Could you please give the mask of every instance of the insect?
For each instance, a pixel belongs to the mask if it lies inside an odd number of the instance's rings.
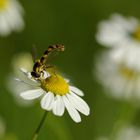
[[[34,63],[33,69],[31,73],[32,77],[37,78],[39,78],[45,69],[51,65],[47,64],[48,56],[50,54],[55,51],[59,51],[63,52],[64,50],[64,45],[60,44],[55,44],[57,45],[50,45],[46,51],[44,52],[43,56]]]

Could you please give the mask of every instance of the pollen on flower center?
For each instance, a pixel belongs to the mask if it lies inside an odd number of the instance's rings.
[[[138,27],[137,27],[135,31],[134,31],[132,35],[133,35],[133,36],[136,40],[140,41],[140,26]]]
[[[41,86],[44,90],[48,92],[49,91],[50,91],[57,95],[57,94],[60,95],[64,95],[68,93],[69,91],[69,86],[67,82],[62,78],[64,77],[61,77],[61,76],[57,74],[54,74],[49,77],[41,81]]]
[[[6,6],[8,2],[8,0],[0,0],[0,10],[4,9]]]
[[[136,71],[133,70],[125,66],[121,65],[119,69],[120,73],[126,78],[129,80],[133,79],[134,77],[134,79],[137,78],[137,77],[140,73],[140,72]]]

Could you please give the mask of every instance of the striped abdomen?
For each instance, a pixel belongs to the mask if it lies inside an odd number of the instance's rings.
[[[47,59],[49,54],[55,51],[64,51],[64,45],[58,44],[56,45],[50,45],[46,51],[45,51],[43,56],[38,60],[36,61],[33,67],[33,71],[31,73],[32,76],[36,78],[38,78],[42,75],[41,74],[43,71],[46,65]]]

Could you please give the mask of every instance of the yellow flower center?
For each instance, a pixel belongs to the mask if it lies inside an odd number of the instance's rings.
[[[7,6],[8,0],[0,0],[0,10],[2,10]]]
[[[133,36],[136,40],[140,41],[140,26],[139,27],[138,26],[133,34]]]
[[[48,92],[48,91],[52,92],[57,95],[64,95],[68,93],[69,91],[69,86],[65,80],[61,76],[57,74],[54,74],[49,77],[43,80],[41,80],[41,86],[44,90]]]
[[[119,71],[120,69],[120,72],[123,76],[129,80],[136,79],[138,75],[139,77],[140,73],[140,72],[136,71],[133,70],[123,65],[121,65]]]

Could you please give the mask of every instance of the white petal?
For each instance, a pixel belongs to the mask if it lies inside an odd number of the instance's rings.
[[[21,68],[20,67],[21,73],[22,71],[25,76],[27,76],[30,80],[32,78],[31,73],[26,70],[27,69]]]
[[[66,78],[65,79],[65,80],[68,84],[70,81],[70,79]]]
[[[44,90],[40,88],[40,89],[27,90],[27,91],[23,92],[22,91],[20,95],[23,99],[30,100],[35,99],[41,96],[44,92]]]
[[[46,93],[46,95],[42,98],[41,103],[41,107],[46,110],[50,111],[52,108],[54,101],[54,94],[50,92]]]
[[[52,110],[54,114],[58,116],[62,116],[64,113],[65,108],[64,103],[61,96],[59,95],[58,94],[55,98],[57,99],[54,101],[53,108]]]
[[[24,25],[24,20],[23,22],[22,16],[21,5],[19,8],[19,4],[15,4],[18,2],[11,1],[11,3],[9,3],[9,7],[7,9],[5,13],[5,18],[6,16],[7,22],[8,24],[12,31],[13,30],[18,31],[22,29],[23,29]]]
[[[89,115],[90,111],[88,104],[81,98],[76,95],[73,93],[71,94],[67,94],[67,96],[71,104],[79,111],[85,115]]]
[[[78,123],[79,122],[81,122],[81,118],[78,112],[70,103],[66,96],[62,96],[64,103],[67,109],[69,114],[74,121]]]
[[[9,35],[11,31],[11,29],[10,29],[5,17],[5,13],[2,13],[0,16],[0,22],[1,20],[0,25],[0,35],[5,36]]]
[[[32,81],[37,83],[38,81],[34,79],[33,78],[30,72],[29,72],[25,69],[24,68],[20,68],[21,72],[29,79]]]
[[[70,91],[71,91],[76,94],[80,96],[84,96],[84,94],[81,90],[76,87],[72,86],[70,86]]]

